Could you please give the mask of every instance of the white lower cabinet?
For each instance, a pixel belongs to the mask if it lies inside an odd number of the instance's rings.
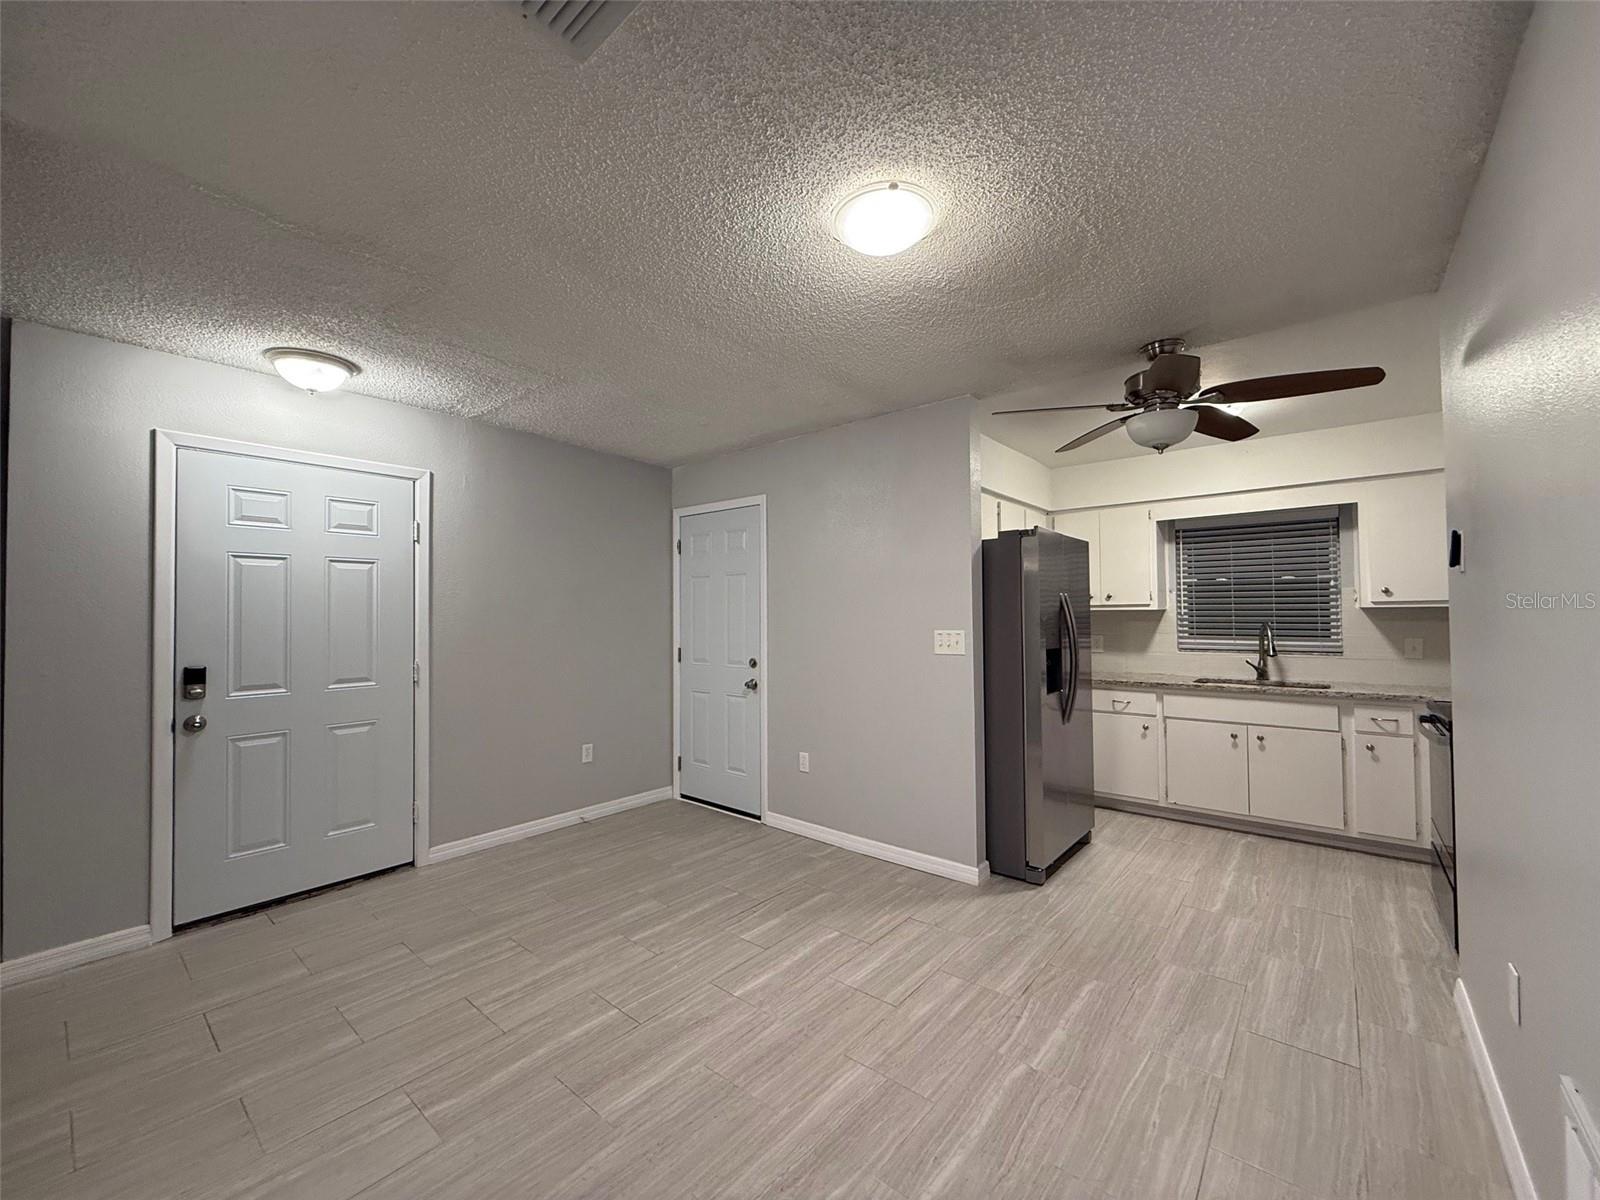
[[[1158,759],[1156,745],[1156,722],[1154,716],[1096,711],[1094,715],[1094,778],[1096,791],[1155,803],[1158,798]]]
[[[1358,731],[1351,758],[1352,794],[1356,833],[1389,838],[1415,840],[1419,835],[1414,740],[1409,737],[1363,735]]]
[[[1176,805],[1244,815],[1249,813],[1249,773],[1246,726],[1219,722],[1170,719],[1165,722],[1168,803]]]
[[[1249,730],[1249,815],[1256,817],[1343,830],[1345,823],[1341,734],[1329,731],[1251,726]]]

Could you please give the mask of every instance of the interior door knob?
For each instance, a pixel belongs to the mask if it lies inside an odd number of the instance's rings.
[[[758,690],[759,684],[757,679],[752,678],[745,681],[743,686],[746,689],[753,692]]]
[[[182,722],[182,729],[189,733],[197,733],[203,730],[207,724],[207,718],[202,715],[196,714],[188,717]]]

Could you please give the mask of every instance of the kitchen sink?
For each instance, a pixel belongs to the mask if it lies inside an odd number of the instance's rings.
[[[1306,682],[1293,682],[1277,680],[1262,680],[1214,677],[1203,677],[1192,680],[1198,684],[1223,684],[1250,687],[1254,686],[1314,690],[1328,690],[1332,685],[1328,683]]]

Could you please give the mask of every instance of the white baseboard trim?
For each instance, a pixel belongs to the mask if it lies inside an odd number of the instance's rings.
[[[148,946],[152,943],[151,926],[142,925],[101,935],[66,945],[38,952],[0,963],[0,986],[6,986],[48,976],[99,960]]]
[[[542,834],[586,821],[590,821],[672,797],[672,789],[668,786],[562,813],[433,847],[428,851],[428,864],[437,863]]]
[[[1486,1048],[1464,980],[1458,978],[1454,990],[1455,1003],[1462,1026],[1469,1055],[1485,1099],[1510,1183],[1517,1200],[1539,1200],[1530,1174],[1495,1070]]]
[[[979,885],[985,872],[979,866],[969,866],[890,844],[876,841],[794,818],[768,810],[765,822],[772,827],[855,852],[967,884]]]

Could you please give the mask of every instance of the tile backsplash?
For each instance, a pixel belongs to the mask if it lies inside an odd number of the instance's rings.
[[[1284,652],[1268,663],[1274,679],[1432,686],[1448,686],[1450,681],[1448,609],[1436,608],[1383,610],[1363,609],[1356,603],[1354,589],[1344,590],[1344,647],[1342,655],[1297,655]],[[1095,609],[1092,615],[1093,634],[1104,641],[1094,660],[1105,668],[1134,672],[1251,677],[1244,658],[1254,658],[1254,650],[1222,653],[1179,651],[1176,646],[1177,616],[1174,606],[1160,611]],[[1422,638],[1423,658],[1404,658],[1405,640]]]

